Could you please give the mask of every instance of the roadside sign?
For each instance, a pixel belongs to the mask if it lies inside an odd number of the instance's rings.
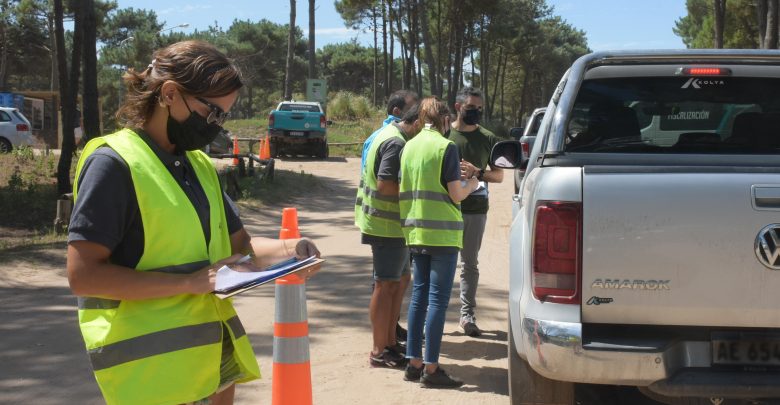
[[[327,101],[327,87],[326,80],[322,79],[307,79],[306,93],[307,101],[313,101],[318,102],[325,108]]]

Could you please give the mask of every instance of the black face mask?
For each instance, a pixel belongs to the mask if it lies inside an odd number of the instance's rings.
[[[169,114],[167,122],[167,131],[169,141],[174,144],[176,153],[181,153],[185,151],[190,151],[200,149],[211,143],[215,139],[222,127],[213,123],[208,123],[206,118],[191,110],[185,100],[185,104],[190,112],[189,117],[182,123],[177,122],[170,114],[170,107],[168,108]]]
[[[470,125],[475,125],[479,124],[482,115],[482,111],[478,109],[465,109],[463,115],[462,120],[465,124]]]

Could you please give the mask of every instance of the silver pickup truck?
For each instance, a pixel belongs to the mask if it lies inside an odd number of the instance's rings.
[[[632,389],[639,397],[670,404],[708,404],[759,403],[780,396],[780,52],[740,50],[685,50],[681,51],[596,52],[579,58],[562,78],[547,107],[514,208],[509,245],[509,381],[512,404],[581,403],[577,396],[594,388]],[[518,141],[504,141],[495,147],[490,162],[498,167],[519,167],[524,159]]]

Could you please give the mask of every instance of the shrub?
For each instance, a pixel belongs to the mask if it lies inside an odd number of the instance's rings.
[[[353,120],[367,118],[371,117],[375,113],[375,109],[366,97],[343,91],[337,93],[328,104],[328,113],[329,117],[339,120]]]

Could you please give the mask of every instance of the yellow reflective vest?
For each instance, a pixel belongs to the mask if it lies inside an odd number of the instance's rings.
[[[220,300],[212,294],[183,294],[164,298],[140,300],[115,300],[93,297],[79,297],[79,324],[98,384],[108,404],[177,404],[195,401],[213,394],[218,389],[223,339],[231,339],[234,347],[233,356],[243,376],[239,383],[260,377],[259,368],[247,336],[230,300]],[[74,181],[74,201],[78,198],[78,181],[85,159],[98,148],[106,144],[119,154],[129,167],[137,199],[144,230],[143,254],[135,270],[177,273],[190,273],[231,255],[231,248],[220,185],[213,165],[208,156],[199,151],[185,152],[209,201],[211,238],[207,245],[198,215],[188,198],[168,170],[142,138],[131,130],[125,129],[116,133],[91,140],[86,146],[79,160]],[[223,336],[223,330],[227,330],[230,336]]]
[[[405,140],[399,129],[393,124],[388,124],[376,136],[367,152],[366,163],[363,168],[360,185],[358,189],[356,201],[355,222],[363,234],[389,238],[403,238],[400,221],[398,197],[381,195],[378,190],[378,180],[374,171],[376,160],[377,152],[384,142],[394,137]]]
[[[463,230],[463,221],[459,205],[452,202],[447,189],[441,184],[441,173],[446,149],[452,142],[433,129],[424,128],[419,134],[406,143],[401,159],[401,180],[399,184],[399,202],[402,228],[407,246],[437,246],[462,248]]]

